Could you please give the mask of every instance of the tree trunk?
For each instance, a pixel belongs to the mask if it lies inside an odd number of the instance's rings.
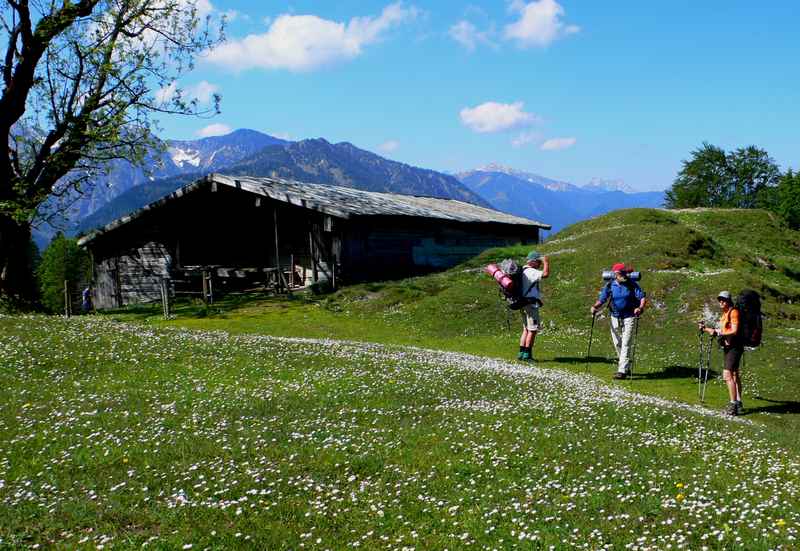
[[[30,249],[31,232],[29,223],[20,223],[5,215],[0,214],[0,299],[9,299],[13,301],[30,301],[33,297],[33,292],[35,285],[31,268]]]

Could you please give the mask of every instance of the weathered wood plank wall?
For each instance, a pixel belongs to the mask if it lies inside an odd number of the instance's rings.
[[[538,228],[517,228],[500,224],[490,224],[447,222],[423,220],[393,219],[388,217],[381,219],[352,220],[348,222],[344,231],[343,275],[349,281],[358,281],[396,277],[451,267],[479,254],[487,248],[512,245],[521,243],[534,244],[539,240]]]
[[[283,272],[289,270],[290,257],[306,276],[306,283],[335,279],[340,283],[397,278],[450,267],[478,254],[487,248],[522,243],[537,243],[539,236],[537,227],[483,222],[456,222],[408,216],[358,216],[342,219],[228,186],[216,186],[216,191],[210,185],[146,212],[115,230],[99,236],[89,243],[95,260],[95,300],[97,308],[111,308],[134,303],[161,300],[161,278],[183,273],[193,267],[223,268],[214,273],[250,268],[255,273],[264,273],[264,268],[274,268],[277,260]],[[276,216],[279,251],[275,251]]]

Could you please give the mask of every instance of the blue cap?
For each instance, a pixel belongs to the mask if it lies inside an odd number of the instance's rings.
[[[526,260],[527,262],[538,260],[541,258],[541,254],[536,251],[532,251],[527,255]]]

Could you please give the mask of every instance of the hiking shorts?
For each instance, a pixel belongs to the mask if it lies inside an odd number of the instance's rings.
[[[735,372],[739,372],[740,362],[741,358],[743,354],[743,348],[733,347],[728,349],[724,349],[724,365],[723,369],[728,371]]]
[[[538,306],[528,304],[521,309],[523,323],[523,327],[529,331],[538,331],[540,328],[540,315]]]

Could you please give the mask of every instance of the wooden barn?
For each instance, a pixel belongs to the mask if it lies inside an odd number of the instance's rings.
[[[161,300],[162,293],[195,292],[206,298],[213,293],[269,288],[283,289],[313,285],[318,286],[398,278],[450,267],[488,248],[520,243],[539,243],[539,228],[550,229],[549,225],[455,200],[363,191],[349,188],[303,183],[272,178],[231,177],[213,173],[143,208],[81,238],[78,243],[89,250],[93,258],[95,307],[104,308]]]

